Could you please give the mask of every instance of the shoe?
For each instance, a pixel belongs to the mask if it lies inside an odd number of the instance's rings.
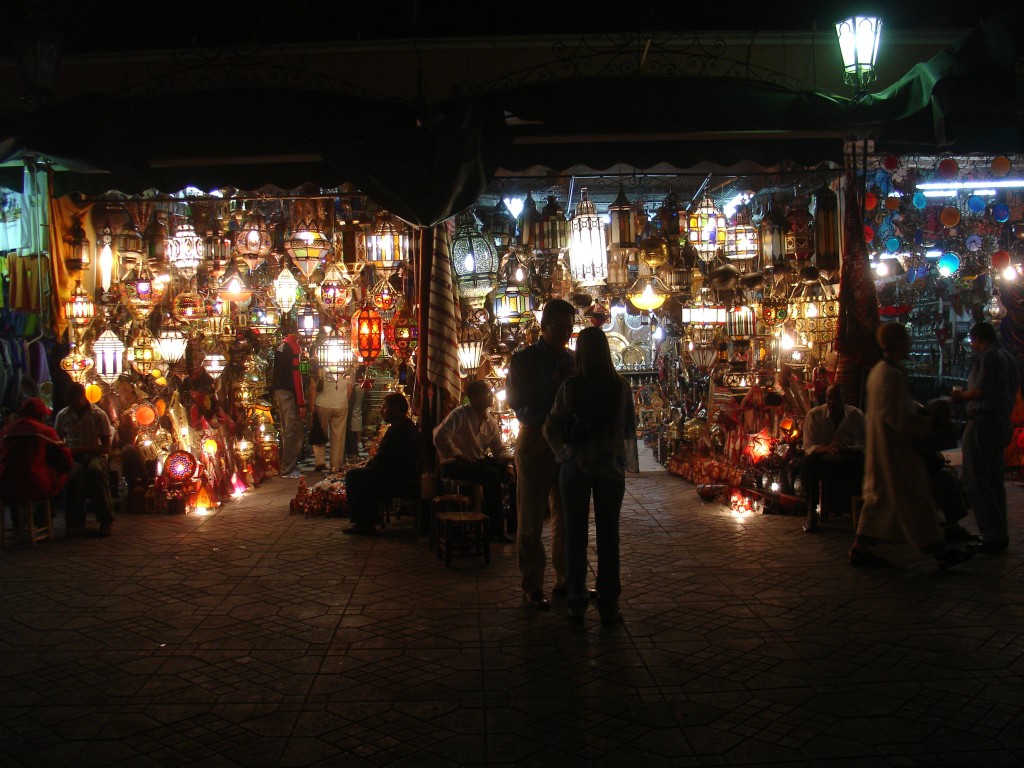
[[[285,479],[298,479],[303,477],[302,471],[296,469],[286,474],[280,476]]]
[[[807,533],[813,534],[819,532],[819,528],[817,522],[812,523],[808,522],[802,526],[802,530]]]
[[[948,549],[943,553],[935,556],[938,570],[943,571],[961,564],[975,557],[976,551],[966,551],[955,549]]]
[[[587,591],[589,600],[595,601],[599,599],[599,592],[595,589],[588,589]]]
[[[885,567],[890,564],[888,560],[877,555],[873,552],[869,550],[850,549],[849,554],[849,559],[850,565],[857,567],[866,567],[870,568]]]
[[[979,535],[972,534],[961,526],[957,525],[944,529],[944,537],[946,541],[953,542],[981,543],[982,539]]]
[[[980,541],[976,543],[968,545],[968,551],[973,553],[990,554],[1000,554],[1005,552],[1008,547],[1008,542],[1000,542]]]
[[[348,528],[342,530],[344,534],[357,535],[376,535],[376,530],[374,526],[363,524],[356,524]]]
[[[609,627],[622,622],[623,619],[621,611],[616,611],[615,613],[602,615],[601,620],[601,625],[605,627]]]
[[[527,605],[542,610],[548,610],[550,607],[550,603],[545,597],[542,591],[537,591],[529,594],[524,592],[523,595],[523,602]]]
[[[329,468],[325,465],[317,465],[313,468],[313,472],[327,472]]]

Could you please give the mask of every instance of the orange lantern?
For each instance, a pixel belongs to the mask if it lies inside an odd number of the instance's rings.
[[[382,340],[382,319],[380,314],[367,304],[354,315],[351,322],[353,346],[363,363],[368,363],[377,358],[381,352]]]
[[[101,400],[103,393],[102,389],[97,383],[91,383],[85,387],[85,395],[88,402],[92,404],[96,404]]]
[[[775,441],[766,430],[761,430],[760,432],[749,436],[749,441],[743,450],[743,454],[749,457],[755,465],[771,453]]]
[[[212,438],[206,438],[203,443],[203,451],[211,457],[216,455],[218,448],[217,441]]]
[[[129,411],[130,417],[137,428],[144,429],[151,427],[155,422],[157,418],[157,412],[153,405],[146,401],[135,404]]]

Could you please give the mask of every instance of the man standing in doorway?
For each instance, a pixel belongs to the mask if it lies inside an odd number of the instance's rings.
[[[975,359],[968,380],[968,390],[952,392],[952,402],[966,402],[967,425],[962,438],[962,480],[982,539],[976,550],[985,553],[1002,553],[1008,546],[1007,502],[1004,481],[1005,463],[1004,452],[1012,437],[1011,414],[1020,384],[1017,360],[1000,346],[994,327],[988,322],[978,322],[969,332]]]
[[[306,418],[306,402],[300,365],[301,351],[294,321],[282,319],[281,330],[285,335],[282,341],[275,349],[272,380],[273,395],[280,422],[281,442],[280,477],[295,479],[303,476],[297,467],[303,441],[303,424]]]
[[[541,539],[545,512],[550,512],[552,535],[552,562],[555,572],[554,595],[565,593],[566,560],[562,506],[558,483],[559,465],[541,430],[562,382],[574,373],[574,357],[566,348],[573,330],[576,309],[568,302],[556,298],[544,305],[541,321],[541,338],[535,343],[515,353],[511,361],[506,385],[507,401],[521,423],[515,451],[518,514],[517,551],[524,601],[535,608],[548,609],[550,605],[544,591],[546,556]]]

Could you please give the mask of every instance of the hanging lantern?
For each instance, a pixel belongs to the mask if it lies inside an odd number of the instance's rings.
[[[87,292],[81,287],[80,280],[76,280],[76,284],[69,298],[64,305],[65,319],[77,329],[81,329],[89,325],[95,316],[95,304]]]
[[[593,202],[587,198],[587,188],[582,188],[580,201],[574,215],[569,223],[570,237],[569,254],[570,268],[574,280],[582,286],[596,286],[605,284],[608,269],[604,225]]]
[[[670,293],[668,289],[656,275],[648,275],[639,278],[627,292],[625,297],[639,310],[650,311],[660,308],[666,301]]]
[[[141,375],[146,376],[157,367],[161,359],[156,340],[144,326],[127,350],[128,361],[131,367]]]
[[[78,346],[72,348],[68,355],[61,359],[60,364],[61,368],[66,372],[73,381],[84,384],[89,373],[94,368],[94,362],[92,358],[83,354]]]
[[[749,205],[743,204],[737,207],[732,223],[726,229],[726,256],[742,273],[752,271],[754,262],[759,253],[759,247],[757,231],[752,224]]]
[[[688,232],[689,220],[686,207],[680,201],[674,191],[670,191],[659,207],[655,212],[654,216],[659,234],[674,247],[685,245],[690,241]]]
[[[519,325],[530,316],[532,308],[532,296],[528,293],[513,290],[506,284],[499,283],[498,289],[494,293],[492,310],[497,323],[505,325]]]
[[[807,199],[802,196],[796,196],[788,208],[785,215],[785,254],[787,258],[806,261],[814,254],[814,221],[808,209]]]
[[[464,377],[474,374],[478,369],[482,361],[485,338],[483,333],[476,327],[467,325],[462,328],[459,335],[458,350],[460,369]]]
[[[310,219],[298,223],[284,243],[284,248],[307,281],[318,266],[322,264],[327,255],[331,252],[331,243]]]
[[[89,384],[85,388],[85,392],[86,400],[91,404],[95,404],[99,403],[103,395],[103,388],[94,382]]]
[[[623,185],[620,184],[618,195],[608,209],[610,220],[610,230],[609,245],[611,249],[620,251],[635,248],[637,241],[636,211],[635,206],[627,197]]]
[[[393,338],[389,343],[393,351],[402,359],[407,359],[418,346],[418,326],[415,319],[409,312],[402,310],[395,317],[392,327]]]
[[[395,289],[390,280],[390,276],[386,275],[376,282],[368,292],[367,297],[385,320],[390,318],[404,302],[404,297],[401,292]]]
[[[220,348],[215,347],[206,353],[202,363],[202,367],[214,380],[218,379],[227,367],[227,357]]]
[[[166,287],[164,283],[156,280],[147,264],[142,264],[131,272],[122,283],[123,295],[133,316],[140,322],[145,322],[156,306],[162,301]]]
[[[407,259],[409,247],[408,236],[399,230],[390,214],[384,211],[378,212],[373,233],[367,238],[366,257],[366,263],[386,269],[393,269],[401,262]]]
[[[324,276],[317,290],[321,306],[328,312],[339,312],[347,306],[352,292],[352,282],[337,263],[330,263],[325,271]]]
[[[541,212],[537,209],[535,200],[532,198],[532,194],[528,191],[524,202],[523,209],[519,217],[519,230],[521,243],[530,250],[534,250],[534,243],[541,220]]]
[[[235,236],[235,248],[248,267],[250,271],[254,271],[266,258],[272,250],[273,240],[266,223],[265,216],[259,211],[254,209],[248,215]]]
[[[759,236],[763,266],[777,266],[783,263],[785,259],[785,235],[786,229],[785,214],[781,207],[774,202],[773,198],[768,198],[767,207],[759,224]]]
[[[100,284],[104,292],[109,291],[113,281],[114,261],[113,248],[114,236],[108,219],[97,233],[97,271]]]
[[[878,52],[882,22],[881,18],[855,16],[837,22],[835,26],[843,60],[845,82],[853,86],[855,91],[855,99],[862,95],[867,85],[875,79],[875,66]]]
[[[347,334],[349,330],[348,328],[335,327],[316,348],[316,357],[320,369],[335,377],[343,375],[351,368],[355,361],[355,354],[352,343]]]
[[[353,317],[351,323],[352,343],[362,362],[369,363],[376,359],[382,351],[382,320],[380,314],[370,306],[363,306]]]
[[[202,260],[203,250],[203,240],[196,232],[190,218],[178,225],[173,234],[167,241],[167,259],[173,268],[188,279],[194,276]]]
[[[726,220],[724,216],[716,207],[709,197],[705,197],[693,212],[689,214],[688,227],[690,244],[696,248],[697,256],[706,264],[713,261],[719,249],[724,248],[726,244]]]
[[[302,305],[298,310],[296,314],[297,328],[298,333],[305,339],[310,340],[314,338],[318,335],[321,325],[321,321],[319,313],[313,305],[307,302]]]
[[[515,221],[509,212],[508,208],[503,200],[499,200],[493,209],[487,212],[484,217],[483,230],[486,235],[490,237],[497,250],[502,250],[510,245],[515,235]]]
[[[485,297],[496,287],[499,261],[497,253],[492,243],[480,232],[475,214],[471,211],[465,211],[456,218],[456,230],[451,246],[451,257],[458,294],[469,310],[483,308]]]
[[[568,223],[565,218],[564,211],[554,196],[548,196],[547,204],[541,212],[539,219],[534,221],[531,242],[531,246],[536,250],[557,252],[566,248],[568,244]]]
[[[173,483],[180,484],[189,480],[194,476],[198,466],[198,461],[190,452],[183,450],[176,450],[168,456],[163,469],[163,476]]]
[[[749,341],[756,331],[755,313],[748,305],[737,305],[728,310],[726,334],[735,342],[744,342]]]
[[[232,267],[225,275],[224,279],[218,289],[217,294],[219,298],[226,302],[232,302],[240,304],[245,304],[252,298],[252,291],[247,284],[238,270]]]
[[[116,241],[121,269],[130,269],[142,263],[144,244],[143,237],[131,215],[128,215],[120,231],[116,237]]]
[[[172,306],[171,314],[178,322],[194,322],[205,318],[206,314],[205,301],[202,295],[192,291],[187,291],[179,294],[175,297]]]
[[[107,329],[93,342],[92,353],[95,363],[96,374],[109,384],[113,383],[123,371],[123,361],[125,346],[119,337],[111,330]]]
[[[180,327],[175,324],[173,320],[165,319],[156,341],[156,345],[161,357],[170,364],[175,364],[183,358],[187,347],[187,340]]]
[[[65,260],[68,271],[80,271],[87,268],[90,264],[90,242],[87,237],[82,221],[83,213],[74,214],[68,230],[64,236],[64,241],[67,247]]]
[[[258,297],[252,301],[249,309],[248,318],[249,328],[261,334],[271,334],[279,328],[282,314],[277,307],[266,303]]]
[[[987,320],[993,324],[997,324],[1007,315],[1008,311],[1001,301],[998,290],[993,292],[990,300],[983,306],[983,312]]]
[[[288,314],[298,301],[299,287],[299,283],[287,266],[285,266],[274,280],[274,290],[275,302],[283,314]]]

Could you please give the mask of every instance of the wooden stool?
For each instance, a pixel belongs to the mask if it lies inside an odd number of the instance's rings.
[[[441,512],[437,514],[438,535],[437,542],[438,548],[437,553],[439,559],[443,557],[446,567],[450,567],[453,556],[469,556],[476,557],[483,556],[485,564],[490,564],[490,547],[484,528],[488,517],[482,513],[469,511],[471,512]]]
[[[40,541],[53,538],[52,509],[50,499],[37,502],[30,502],[10,505],[12,523],[8,527],[5,514],[0,527],[0,546],[5,546],[9,535],[16,541],[24,537],[33,546]],[[45,521],[43,525],[37,525],[35,519],[37,505],[42,505]]]
[[[434,497],[431,504],[430,513],[428,541],[428,549],[433,550],[437,543],[438,537],[438,524],[437,517],[440,512],[466,512],[470,510],[471,500],[468,496],[457,494],[446,494]]]

